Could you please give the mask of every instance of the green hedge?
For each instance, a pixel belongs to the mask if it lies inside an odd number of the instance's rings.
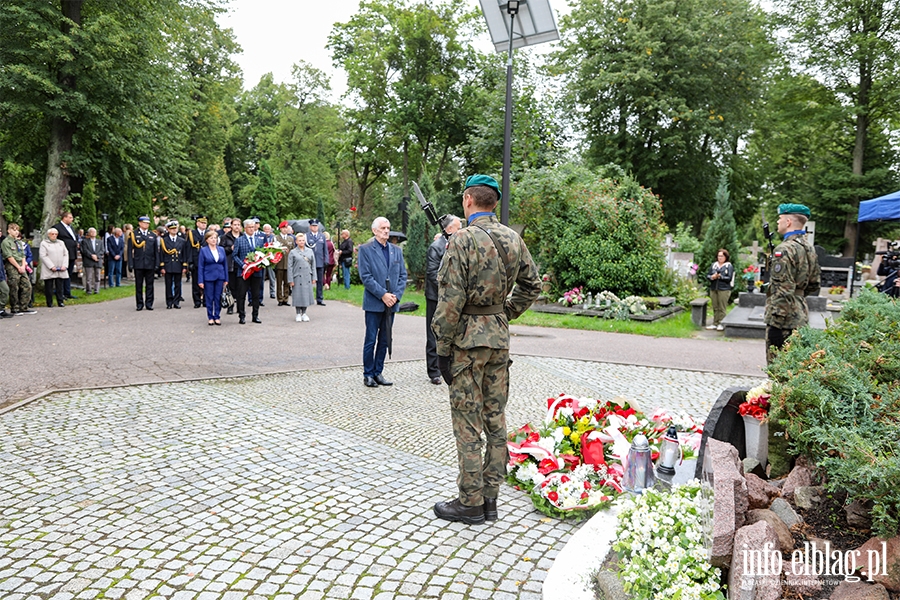
[[[893,537],[900,528],[900,373],[900,306],[882,294],[864,291],[860,297],[845,304],[839,321],[824,330],[805,328],[793,336],[789,344],[768,369],[775,384],[770,417],[785,428],[788,441],[795,452],[810,456],[825,473],[828,490],[846,490],[849,502],[857,500],[873,502],[873,531],[884,537]]]
[[[516,197],[519,213],[515,216],[524,220],[526,225],[526,240],[532,250],[537,246],[537,255],[543,271],[552,271],[560,292],[579,286],[594,293],[609,290],[621,297],[632,295],[654,295],[659,293],[665,269],[665,262],[662,244],[663,230],[661,202],[657,196],[620,171],[611,179],[581,166],[569,164],[558,167],[528,171],[517,186]]]

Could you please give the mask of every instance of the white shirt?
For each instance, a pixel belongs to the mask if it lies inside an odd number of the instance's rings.
[[[218,260],[218,252],[217,247],[211,246],[209,247],[213,256],[215,262],[219,261]]]

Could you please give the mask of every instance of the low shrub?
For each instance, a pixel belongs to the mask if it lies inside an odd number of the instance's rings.
[[[844,305],[840,321],[823,330],[805,328],[790,338],[789,343],[768,369],[774,382],[770,418],[785,428],[787,439],[793,452],[810,456],[824,472],[829,491],[846,491],[848,503],[856,500],[873,502],[873,530],[878,535],[891,538],[900,528],[900,409],[900,306],[883,294],[863,290],[860,296]]]

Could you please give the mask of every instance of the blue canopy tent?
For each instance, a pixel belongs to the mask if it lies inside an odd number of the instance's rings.
[[[858,216],[858,223],[874,221],[885,221],[900,220],[900,191],[899,191],[869,200],[860,202]],[[854,247],[854,255],[858,254],[861,226],[857,226],[856,237]],[[855,279],[855,263],[853,269],[853,275]]]
[[[875,221],[887,221],[900,219],[900,190],[874,199],[860,202],[858,217],[858,222]]]

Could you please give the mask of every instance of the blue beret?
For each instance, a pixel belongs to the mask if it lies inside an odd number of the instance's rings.
[[[476,174],[467,178],[465,185],[465,189],[476,186],[486,186],[492,188],[497,193],[498,201],[503,198],[497,181],[492,177],[480,174]]]
[[[811,217],[811,213],[808,207],[802,204],[786,203],[778,206],[778,215],[787,214],[799,214],[809,218]]]

